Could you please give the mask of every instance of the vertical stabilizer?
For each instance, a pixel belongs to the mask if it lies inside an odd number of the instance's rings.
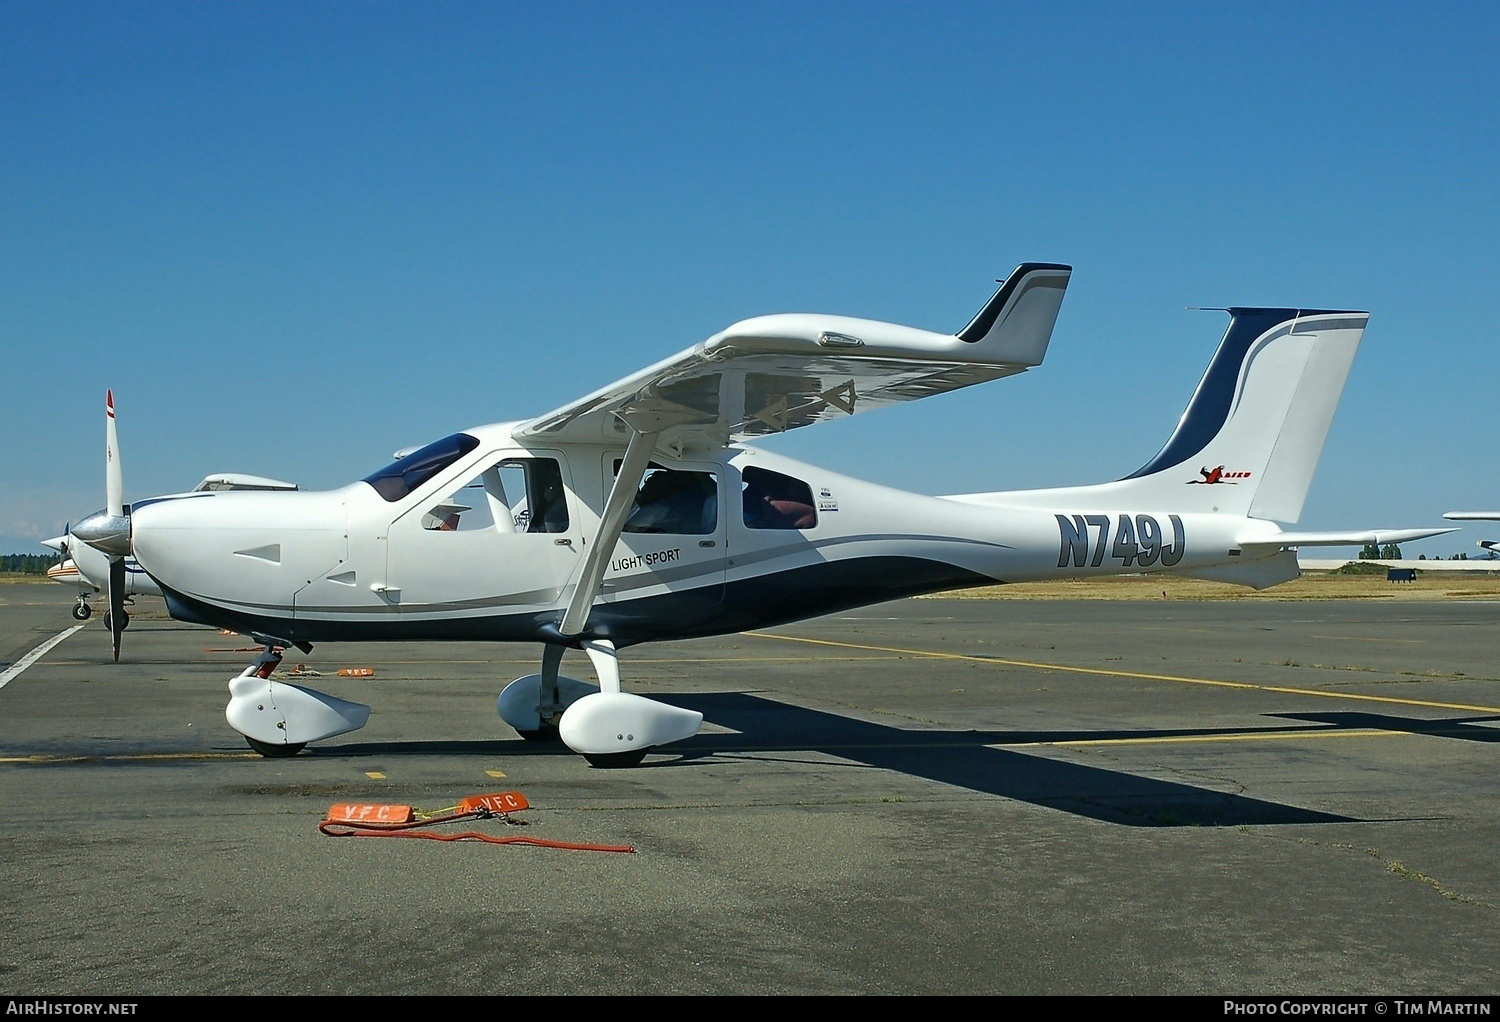
[[[1368,318],[1368,312],[1263,308],[1231,308],[1229,326],[1173,433],[1157,455],[1132,475],[1113,482],[1073,487],[964,495],[953,498],[976,503],[1032,507],[1069,506],[1234,514],[1290,523],[1298,519]]]
[[[1368,317],[1366,312],[1234,307],[1227,331],[1172,436],[1154,459],[1119,483],[1135,499],[1154,504],[1146,495],[1191,510],[1215,510],[1286,522],[1298,519]]]

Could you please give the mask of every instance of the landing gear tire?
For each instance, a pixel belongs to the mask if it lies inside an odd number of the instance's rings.
[[[640,749],[626,752],[599,754],[583,754],[585,758],[591,766],[601,769],[614,769],[629,768],[637,766],[643,761],[649,749]]]
[[[121,611],[121,629],[122,631],[129,626],[130,618],[127,612]],[[103,622],[106,628],[110,630],[112,619],[112,612],[106,611],[103,618]]]
[[[516,730],[520,737],[529,742],[536,742],[555,743],[560,742],[559,728],[555,725],[544,725],[535,730]]]
[[[74,619],[81,621],[88,620],[92,614],[92,608],[85,603],[81,603],[74,606],[71,612]]]
[[[295,756],[305,748],[305,743],[299,744],[271,744],[246,736],[246,741],[250,748],[265,758],[289,758]]]

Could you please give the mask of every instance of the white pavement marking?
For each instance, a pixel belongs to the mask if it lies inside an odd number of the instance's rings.
[[[80,624],[71,627],[54,636],[37,647],[27,654],[20,660],[0,674],[0,688],[2,688],[38,660],[56,645],[85,626]]]

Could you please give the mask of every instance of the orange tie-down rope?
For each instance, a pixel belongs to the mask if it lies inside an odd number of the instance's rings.
[[[410,805],[371,803],[343,803],[333,805],[318,827],[322,834],[333,837],[400,837],[450,841],[473,840],[498,844],[522,844],[561,849],[633,853],[634,847],[566,842],[520,836],[501,837],[472,831],[446,834],[424,831],[420,828],[467,819],[499,819],[511,826],[525,825],[523,821],[512,819],[509,813],[529,807],[529,803],[519,791],[468,796],[453,807],[432,812],[420,812]]]

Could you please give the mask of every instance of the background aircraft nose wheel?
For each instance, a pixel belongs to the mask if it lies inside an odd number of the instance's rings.
[[[92,608],[86,603],[81,601],[72,608],[72,616],[77,620],[83,621],[89,619],[92,614]]]
[[[266,758],[288,758],[296,755],[305,748],[305,743],[299,744],[271,744],[246,736],[247,743],[251,749]]]

